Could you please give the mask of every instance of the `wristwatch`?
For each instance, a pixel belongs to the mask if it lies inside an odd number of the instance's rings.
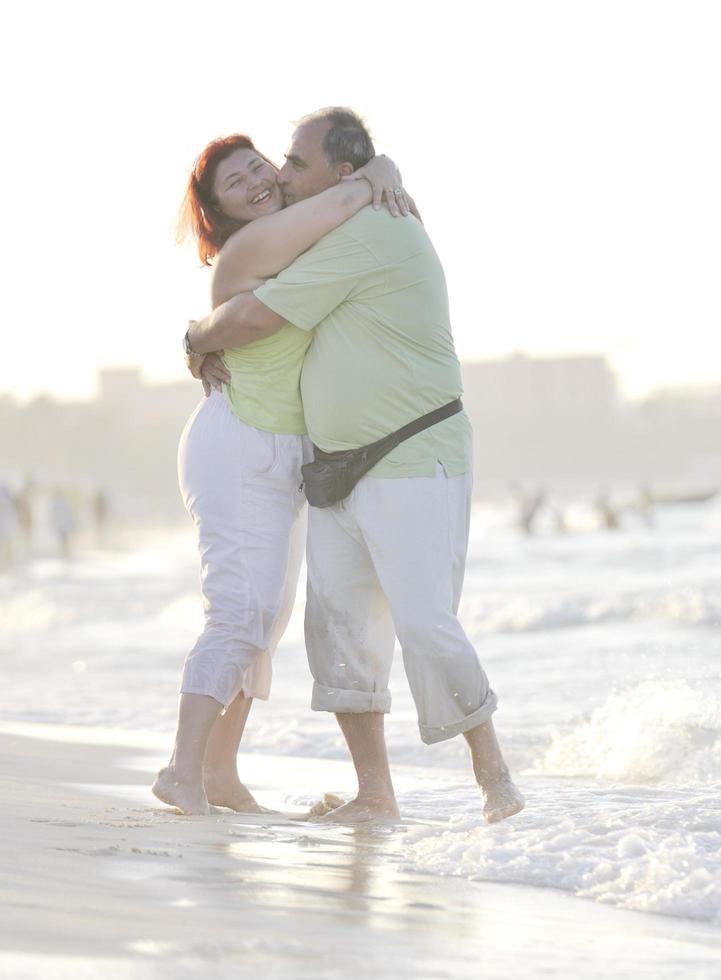
[[[189,336],[190,326],[183,337],[183,346],[185,354],[190,357],[196,357],[203,356],[192,350],[191,344]]]

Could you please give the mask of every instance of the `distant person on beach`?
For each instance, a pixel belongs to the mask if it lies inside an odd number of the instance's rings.
[[[598,494],[596,499],[595,506],[601,525],[605,530],[612,531],[616,531],[620,529],[620,518],[617,510],[612,504],[609,496],[607,490],[601,490]]]
[[[15,544],[18,527],[18,520],[12,492],[6,484],[0,482],[0,565],[8,565],[12,563],[15,557]]]
[[[655,526],[654,503],[654,498],[652,490],[647,484],[640,486],[637,506],[637,510],[643,522],[647,528],[652,528]]]
[[[518,507],[517,527],[525,534],[530,536],[536,531],[535,524],[541,511],[545,504],[547,499],[545,490],[541,489],[534,493],[529,493],[518,487],[514,487],[513,491]]]
[[[158,774],[153,790],[158,798],[188,814],[207,814],[210,803],[249,813],[262,810],[236,772],[238,749],[253,698],[268,698],[271,681],[271,655],[287,624],[293,605],[305,537],[301,465],[310,455],[299,388],[300,369],[312,335],[290,324],[252,345],[234,350],[228,344],[224,359],[197,357],[186,345],[186,353],[197,374],[203,367],[206,395],[188,422],[181,437],[178,457],[179,479],[185,504],[197,527],[205,621],[204,629],[187,658],[182,679],[177,734],[170,764]],[[313,190],[314,198],[285,207],[277,168],[242,134],[212,141],[197,160],[188,183],[181,226],[194,235],[202,263],[213,266],[211,297],[213,307],[277,274],[332,230],[385,193],[390,218],[407,214],[408,208],[396,167],[387,157],[374,157],[372,145],[347,114],[340,113],[326,123],[333,142],[325,164],[325,180]]]
[[[569,529],[563,509],[558,502],[554,501],[551,505],[551,509],[553,520],[553,525],[556,533],[564,535],[567,534]]]
[[[58,542],[61,557],[67,560],[72,556],[73,543],[78,524],[76,513],[67,491],[62,488],[54,488],[50,503],[50,523]]]
[[[14,498],[14,504],[20,531],[22,537],[25,557],[30,556],[32,552],[35,523],[33,502],[35,493],[35,488],[32,480],[29,477]]]
[[[100,546],[104,544],[106,540],[110,511],[109,499],[107,494],[102,488],[98,488],[93,494],[90,501],[90,505],[95,535],[96,546]]]
[[[209,317],[191,326],[188,336],[193,350],[202,352],[266,342],[291,327],[311,339],[300,376],[305,419],[320,464],[333,459],[327,455],[365,447],[436,410],[455,405],[454,413],[393,448],[342,500],[309,509],[306,645],[314,682],[312,708],[335,713],[358,774],[358,797],[327,814],[324,819],[351,822],[399,817],[384,740],[384,714],[390,710],[389,675],[395,638],[399,638],[423,741],[430,744],[463,734],[470,748],[475,776],[485,796],[484,816],[493,823],[520,811],[524,804],[501,755],[491,719],[497,701],[476,653],[457,618],[468,541],[472,475],[470,422],[458,402],[461,391],[460,366],[453,346],[443,270],[422,224],[412,217],[398,222],[382,211],[366,207],[301,255],[274,279],[221,303]],[[321,113],[301,119],[278,179],[287,203],[304,201],[336,180],[328,167],[331,118]]]

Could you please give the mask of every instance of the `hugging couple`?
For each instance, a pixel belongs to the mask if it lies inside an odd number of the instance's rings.
[[[241,812],[264,812],[237,775],[237,753],[253,698],[269,697],[272,655],[290,617],[305,540],[307,495],[307,595],[304,635],[313,682],[312,709],[335,713],[357,772],[357,798],[325,813],[323,820],[351,823],[399,819],[386,750],[383,719],[391,704],[388,679],[397,636],[424,743],[432,743],[462,735],[468,743],[486,821],[497,822],[522,810],[524,803],[501,756],[491,719],[497,700],[474,649],[457,618],[467,548],[472,484],[472,430],[460,401],[461,377],[450,328],[447,291],[441,264],[392,160],[376,154],[364,122],[348,108],[329,108],[303,117],[279,170],[243,135],[216,140],[203,151],[191,174],[182,212],[185,229],[194,235],[202,262],[213,266],[212,313],[189,327],[184,340],[187,364],[207,394],[186,425],[179,448],[179,478],[185,504],[198,532],[205,625],[184,666],[174,753],[152,787],[156,797],[188,814],[207,814],[211,803]]]

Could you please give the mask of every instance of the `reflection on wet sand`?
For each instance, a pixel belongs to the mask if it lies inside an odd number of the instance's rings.
[[[322,907],[342,917],[350,910],[370,928],[407,928],[409,915],[414,908],[425,911],[436,906],[428,900],[427,883],[422,879],[400,872],[398,865],[403,829],[335,828],[316,830],[309,823],[282,835],[258,833],[261,828],[231,832],[235,840],[227,846],[228,854],[241,865],[240,870],[229,870],[230,874],[253,888],[255,902],[259,899],[269,907],[300,903],[305,909]]]
[[[544,889],[415,873],[409,871],[409,838],[421,832],[448,833],[448,822],[409,821],[391,828],[351,828],[266,815],[246,816],[215,808],[208,818],[183,817],[151,803],[147,786],[156,761],[152,751],[137,751],[132,759],[124,745],[21,736],[18,732],[0,735],[6,846],[0,856],[0,868],[7,900],[0,928],[0,976],[127,980],[211,975],[217,980],[246,977],[336,980],[340,975],[381,980],[414,975],[430,980],[555,976],[589,980],[616,975],[662,980],[689,973],[699,962],[712,968],[721,962],[716,930],[704,924],[620,911]],[[342,762],[250,756],[244,760],[255,787],[330,784],[344,791]],[[430,789],[415,770],[398,772],[402,801]],[[285,802],[307,806],[307,792]],[[461,838],[454,846],[461,852],[469,843]],[[431,784],[447,793],[448,781]],[[484,836],[499,832],[481,825]]]
[[[226,852],[233,862],[226,874],[240,885],[235,891],[239,912],[248,901],[256,912],[310,915],[334,933],[334,944],[350,927],[356,948],[363,934],[377,946],[383,933],[388,937],[387,956],[396,955],[399,945],[419,966],[437,955],[444,960],[439,975],[464,976],[464,968],[482,954],[475,889],[464,882],[438,881],[402,870],[402,847],[407,827],[362,828],[318,827],[309,823],[276,830],[260,827],[234,828]]]

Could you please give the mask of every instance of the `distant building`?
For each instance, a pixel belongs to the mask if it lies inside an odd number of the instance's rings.
[[[635,405],[621,399],[613,372],[603,356],[537,358],[518,354],[505,359],[463,364],[464,401],[475,432],[475,494],[506,492],[510,483],[528,492],[583,485],[595,493],[598,486],[623,486],[721,483],[721,388],[663,390]],[[70,403],[40,397],[23,406],[0,393],[0,479],[32,477],[40,484],[61,483],[91,494],[101,485],[112,496],[114,513],[119,519],[170,520],[184,517],[176,476],[176,452],[181,429],[202,396],[201,385],[192,379],[148,385],[138,367],[106,369],[99,373],[98,396],[95,401]]]
[[[613,446],[617,439],[624,408],[618,393],[616,378],[604,357],[583,355],[551,358],[538,358],[518,354],[502,360],[463,364],[464,400],[477,432],[476,481],[479,485],[505,480],[538,481],[575,476],[589,476],[596,468],[612,466]]]
[[[121,368],[103,369],[98,372],[98,388],[100,401],[107,404],[120,404],[130,401],[138,396],[146,388],[140,367],[123,367]]]
[[[650,472],[658,473],[667,486],[721,484],[721,385],[715,386],[681,387],[658,390],[637,405],[635,413],[635,430],[637,438],[637,457]]]
[[[42,485],[57,482],[84,492],[94,492],[97,486],[105,486],[113,499],[114,514],[120,519],[166,520],[180,518],[184,513],[177,485],[177,445],[183,426],[202,396],[201,385],[191,379],[163,384],[147,384],[139,367],[105,369],[98,374],[98,399],[88,402],[57,402],[43,396],[23,406],[0,404],[0,474],[31,475]]]
[[[619,401],[616,378],[604,357],[579,355],[553,358],[534,358],[518,353],[509,358],[495,361],[467,362],[462,367],[467,395],[480,410],[503,406],[505,416],[524,422],[530,418],[537,418],[540,410],[545,417],[563,418],[571,411],[590,420],[604,419],[617,412]]]

